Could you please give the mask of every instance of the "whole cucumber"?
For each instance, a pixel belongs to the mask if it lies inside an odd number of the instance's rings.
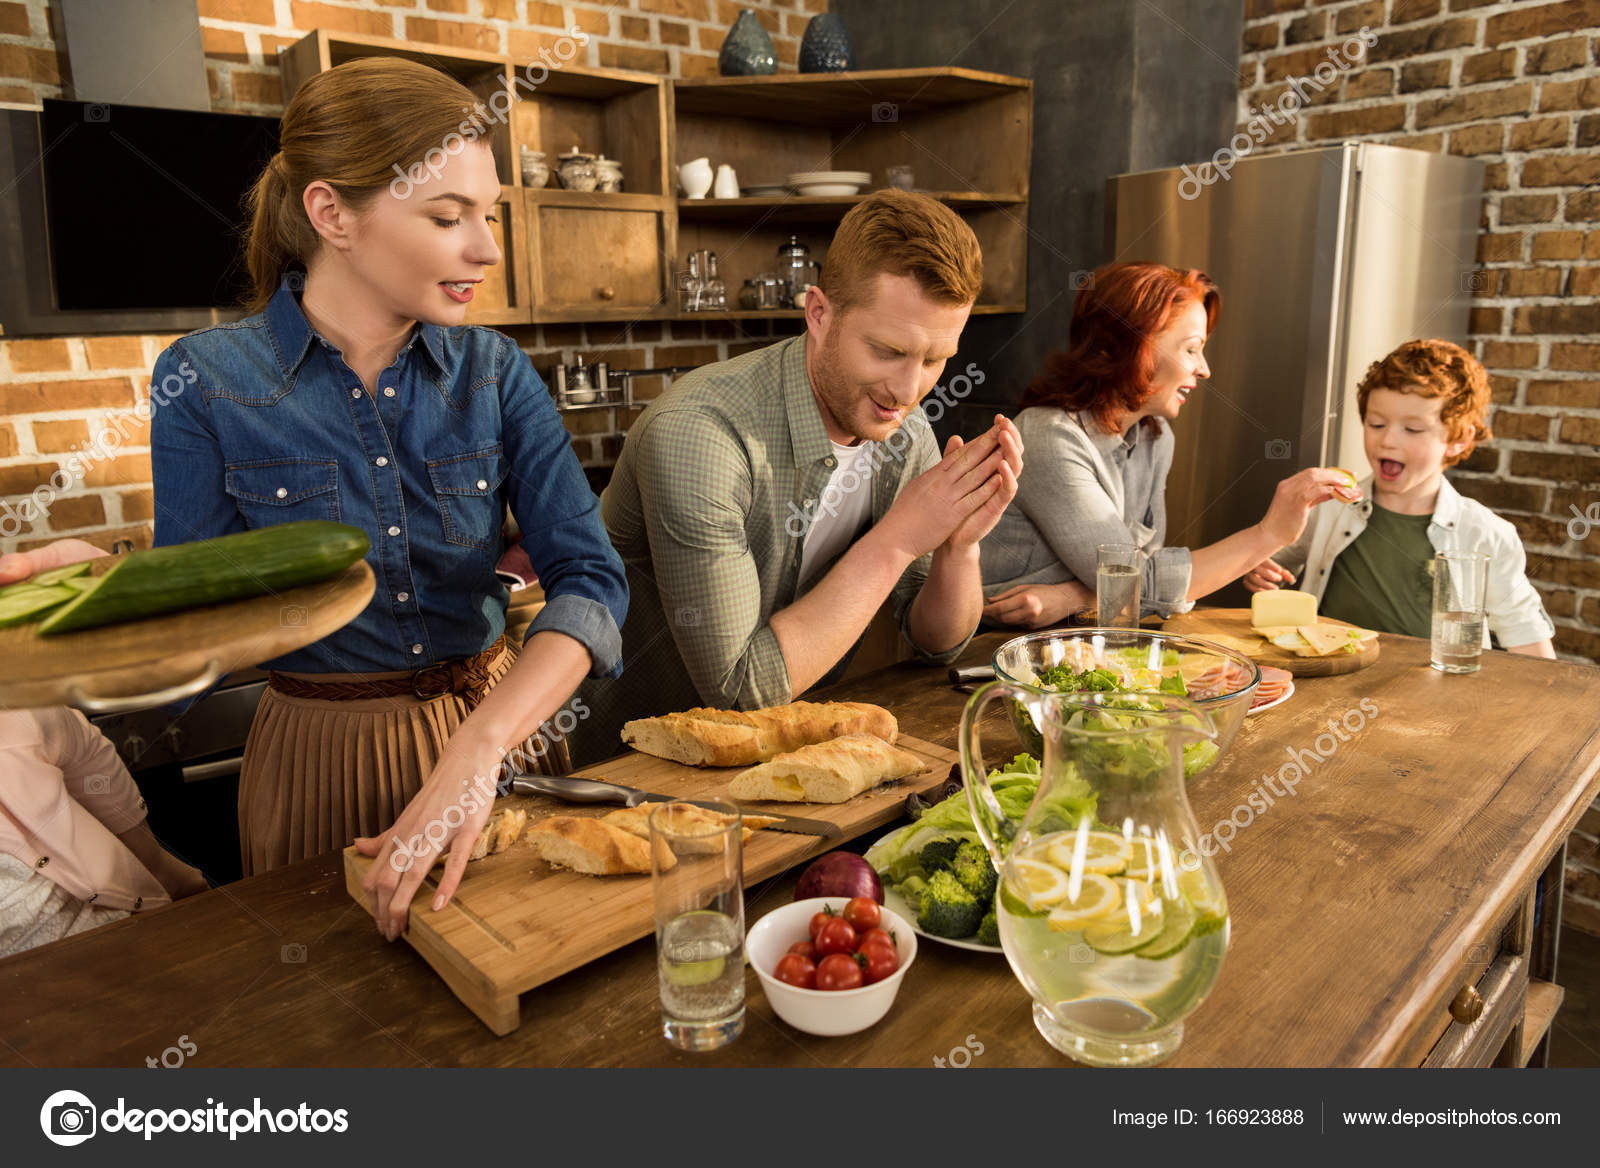
[[[98,579],[94,586],[59,608],[40,624],[38,632],[49,635],[75,631],[264,595],[332,578],[363,557],[371,546],[365,531],[331,521],[301,521],[194,542],[129,553]]]

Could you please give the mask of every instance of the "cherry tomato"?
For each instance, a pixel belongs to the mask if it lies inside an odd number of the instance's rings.
[[[837,914],[826,908],[814,914],[809,923],[809,936],[813,942],[824,925],[830,920],[837,919]]]
[[[878,926],[880,922],[880,913],[878,904],[872,899],[865,897],[856,897],[849,900],[845,906],[842,915],[860,934]]]
[[[843,953],[833,953],[824,957],[816,968],[816,989],[828,991],[860,988],[864,983],[864,975],[860,964],[850,955]]]
[[[817,961],[817,955],[813,941],[801,941],[793,944],[787,952],[791,954],[798,954],[813,962]]]
[[[857,951],[863,951],[870,944],[884,944],[892,951],[896,950],[894,938],[887,930],[877,926],[860,934],[858,940]]]
[[[797,953],[787,953],[777,964],[773,974],[777,980],[793,986],[810,989],[816,989],[816,966],[806,957]]]
[[[892,947],[879,943],[863,949],[860,953],[865,960],[864,979],[866,984],[873,984],[895,973],[899,967],[899,960],[896,952]]]
[[[814,939],[815,951],[824,957],[831,954],[851,954],[856,947],[857,937],[855,929],[841,917],[832,917],[824,924]]]

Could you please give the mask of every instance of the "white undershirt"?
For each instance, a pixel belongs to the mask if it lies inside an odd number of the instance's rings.
[[[852,544],[870,519],[872,498],[872,481],[877,443],[863,442],[854,446],[844,446],[830,441],[835,455],[835,465],[828,481],[812,510],[814,520],[805,538],[799,577],[799,593],[805,593],[821,569]]]

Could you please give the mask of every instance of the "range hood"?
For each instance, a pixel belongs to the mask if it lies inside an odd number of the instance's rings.
[[[54,0],[60,11],[74,97],[80,101],[208,112],[211,108],[199,19],[197,0]]]

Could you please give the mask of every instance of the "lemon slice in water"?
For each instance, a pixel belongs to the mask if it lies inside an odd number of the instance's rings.
[[[1110,878],[1097,873],[1087,873],[1082,876],[1077,898],[1068,897],[1050,911],[1047,920],[1048,927],[1053,931],[1073,931],[1081,928],[1088,922],[1108,917],[1122,905],[1122,892]]]
[[[1111,875],[1122,872],[1133,857],[1133,846],[1119,835],[1109,832],[1094,831],[1083,833],[1068,833],[1050,843],[1047,853],[1050,862],[1067,872],[1080,871],[1085,874]],[[1081,864],[1079,860],[1080,841],[1082,845]]]
[[[1067,897],[1069,886],[1068,874],[1053,866],[1036,860],[1018,858],[1013,861],[1011,868],[1012,878],[1011,883],[1015,888],[1019,897],[1029,908],[1038,909],[1055,904]]]

